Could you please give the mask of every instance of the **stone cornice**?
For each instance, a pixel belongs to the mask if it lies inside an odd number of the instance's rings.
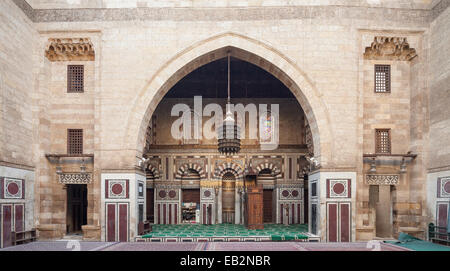
[[[408,21],[414,23],[427,24],[436,18],[449,6],[450,0],[442,0],[431,9],[412,9],[390,8],[355,6],[311,6],[259,7],[207,8],[149,8],[145,7],[135,8],[90,8],[82,9],[78,8],[74,9],[34,9],[24,0],[13,0],[33,22],[45,23],[46,22],[82,22],[105,21],[162,21],[166,20],[177,21],[236,21],[259,20],[304,19],[322,18],[325,19],[341,18],[352,19],[364,19],[371,18],[382,21],[396,21],[401,22]]]

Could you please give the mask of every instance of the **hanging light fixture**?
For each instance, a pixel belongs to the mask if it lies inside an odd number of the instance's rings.
[[[241,134],[240,128],[237,124],[231,111],[230,85],[230,52],[228,52],[228,97],[226,109],[227,113],[226,112],[226,117],[222,125],[218,129],[218,150],[221,154],[230,155],[235,154],[239,152],[241,147],[240,144],[240,132]]]

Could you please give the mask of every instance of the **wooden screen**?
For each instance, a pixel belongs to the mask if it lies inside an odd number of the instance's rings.
[[[263,221],[266,223],[271,223],[272,221],[272,204],[273,190],[264,190],[263,197]]]
[[[375,65],[375,92],[378,93],[387,93],[391,91],[390,88],[391,84],[390,83],[390,65]]]
[[[391,152],[391,142],[390,129],[376,129],[375,134],[375,138],[376,142],[375,147],[375,152],[378,153],[385,153],[390,154]]]
[[[67,149],[67,153],[71,155],[79,154],[83,154],[83,130],[81,129],[68,129]]]
[[[67,92],[72,93],[80,93],[84,92],[84,66],[82,65],[69,65],[68,68],[67,81],[68,79],[67,88],[68,86]]]
[[[190,202],[200,204],[200,189],[183,189],[182,192],[182,196],[183,202],[188,203]]]

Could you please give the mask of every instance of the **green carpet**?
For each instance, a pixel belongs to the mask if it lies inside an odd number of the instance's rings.
[[[400,241],[385,241],[385,243],[388,243],[392,244],[413,250],[418,251],[450,251],[450,247],[437,244],[419,239],[404,233],[400,233],[399,240]]]
[[[301,239],[307,239],[308,237],[304,233],[308,232],[308,225],[304,224],[296,224],[287,226],[279,224],[265,224],[263,230],[247,230],[244,225],[226,224],[211,225],[191,224],[180,224],[178,225],[153,225],[151,233],[141,236],[144,238],[173,237],[241,237],[252,236],[260,237],[265,236],[270,236],[273,241],[279,241]]]

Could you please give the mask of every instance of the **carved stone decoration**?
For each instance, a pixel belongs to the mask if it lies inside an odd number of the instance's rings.
[[[61,173],[63,174],[59,174],[59,183],[64,184],[90,184],[92,179],[91,176],[91,174],[71,173]]]
[[[314,156],[314,152],[313,139],[311,130],[309,124],[306,126],[305,135],[305,142],[307,146],[308,152],[308,154],[312,157]]]
[[[366,183],[369,185],[398,185],[399,183],[399,175],[397,174],[390,175],[382,174],[370,174],[366,175]]]
[[[370,47],[365,48],[364,58],[372,60],[394,60],[409,61],[417,56],[416,50],[414,48],[410,48],[406,38],[394,37],[376,36]]]
[[[95,53],[94,48],[89,38],[68,39],[49,39],[49,44],[45,54],[48,59],[53,62],[58,61],[95,61]]]

